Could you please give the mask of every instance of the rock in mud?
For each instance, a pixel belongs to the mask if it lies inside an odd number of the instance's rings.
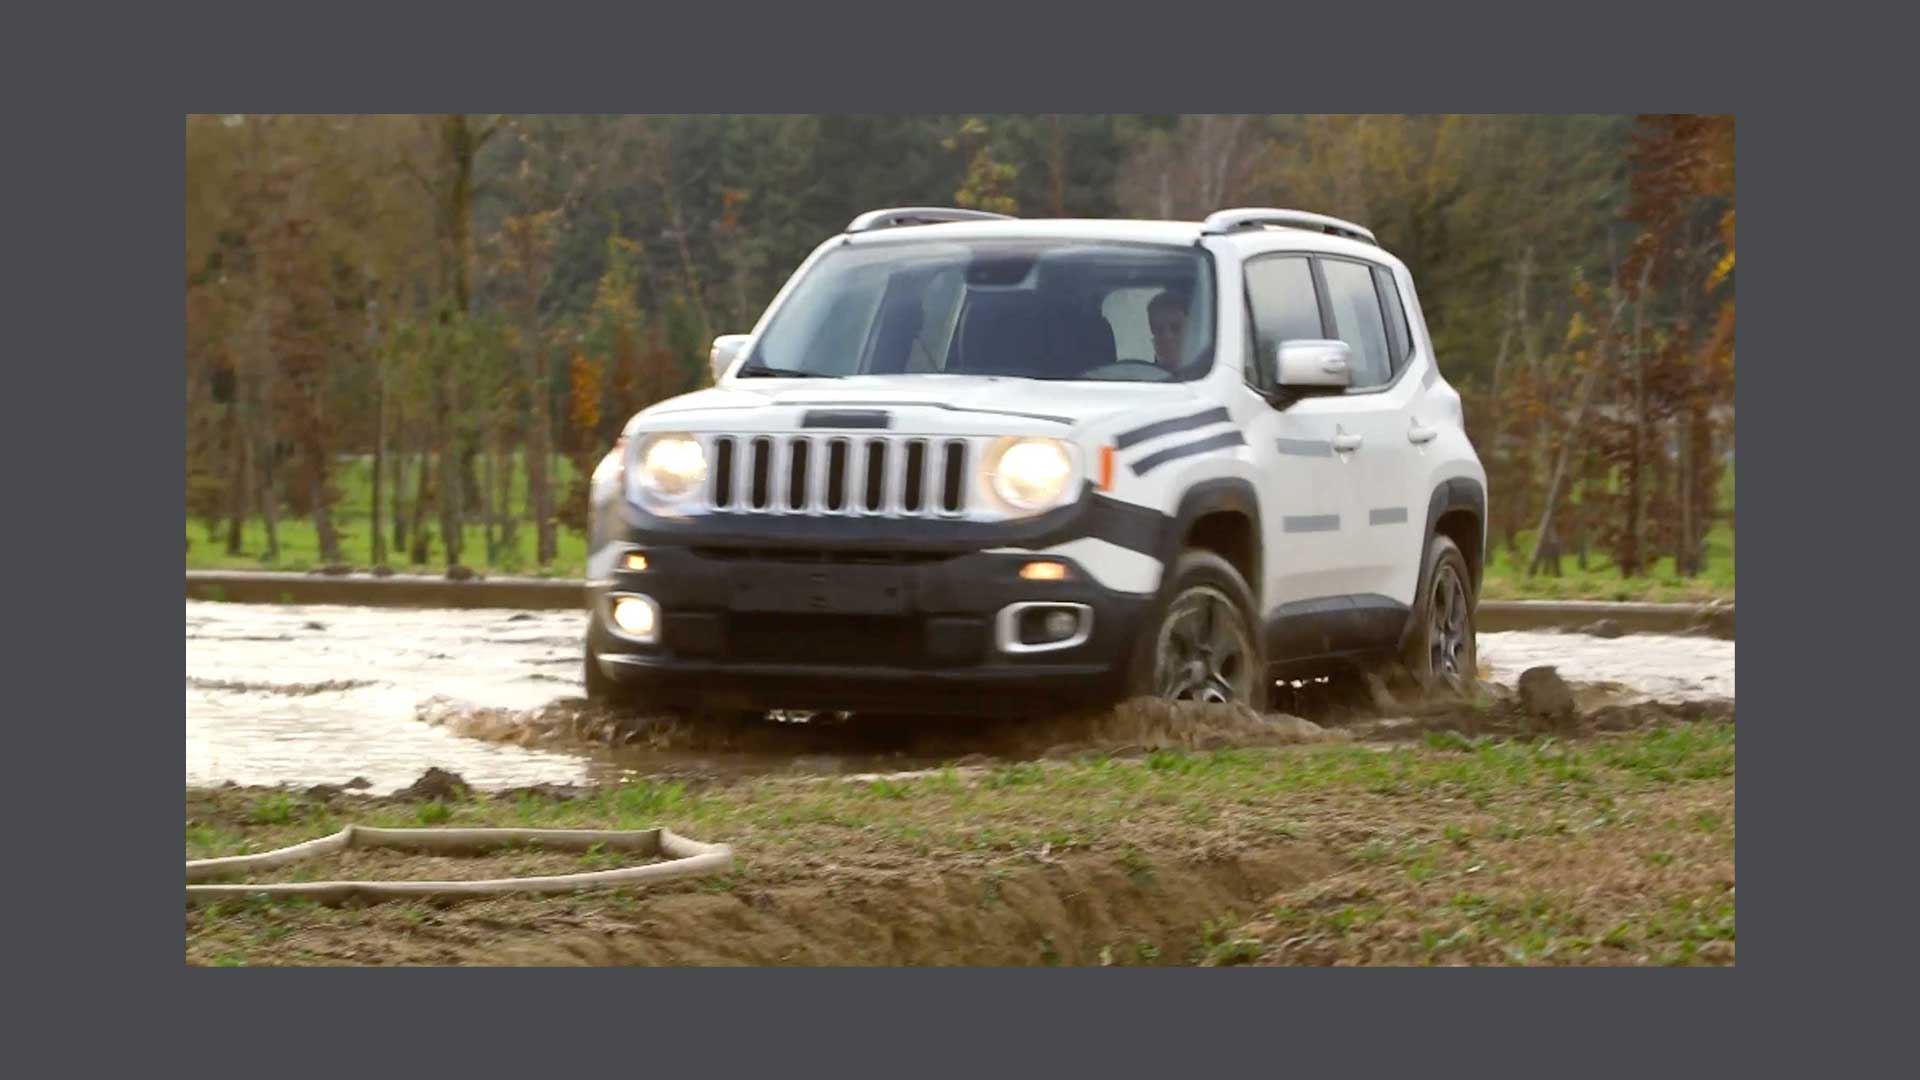
[[[1570,719],[1575,713],[1575,703],[1572,691],[1553,666],[1540,666],[1524,670],[1518,681],[1518,690],[1521,704],[1526,713],[1534,717],[1556,721]]]
[[[303,624],[303,628],[307,630],[320,631],[324,631],[328,629],[326,624],[316,621],[308,621]]]
[[[528,612],[519,612],[508,616],[506,621],[511,622],[528,621],[532,620],[536,617]]]
[[[469,567],[457,564],[447,568],[445,576],[448,580],[460,581],[481,579],[481,575]]]
[[[372,782],[363,776],[356,776],[341,786],[348,790],[364,790],[372,786]]]
[[[324,784],[316,784],[306,789],[305,793],[306,797],[314,801],[327,802],[344,793],[344,788],[338,785]]]
[[[393,798],[404,801],[420,801],[458,798],[467,794],[468,786],[460,775],[431,766],[415,783],[395,793]]]
[[[1602,618],[1583,628],[1582,632],[1588,635],[1608,639],[1623,637],[1624,631],[1618,622],[1609,618]]]
[[[318,569],[317,573],[327,576],[347,576],[352,574],[354,568],[349,564],[341,563],[332,563]]]

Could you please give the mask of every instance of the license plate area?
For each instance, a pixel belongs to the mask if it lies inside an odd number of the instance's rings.
[[[899,568],[887,566],[785,566],[761,564],[732,574],[729,609],[738,612],[898,615],[909,610],[908,579]]]

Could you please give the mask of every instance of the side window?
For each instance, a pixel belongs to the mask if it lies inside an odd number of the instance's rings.
[[[1386,320],[1392,351],[1392,368],[1395,375],[1405,368],[1410,355],[1410,328],[1392,272],[1382,267],[1374,267],[1374,273]]]
[[[1322,264],[1337,336],[1350,347],[1354,388],[1363,388],[1383,385],[1391,380],[1393,367],[1390,347],[1379,298],[1370,269],[1363,264],[1326,258]]]
[[[1287,256],[1255,259],[1245,265],[1248,298],[1254,333],[1251,381],[1261,386],[1279,344],[1285,340],[1318,339],[1326,337],[1308,258]]]

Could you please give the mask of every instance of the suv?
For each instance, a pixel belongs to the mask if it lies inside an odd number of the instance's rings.
[[[1274,209],[1222,210],[1197,223],[1102,220],[1021,220],[962,209],[906,208],[867,212],[808,256],[749,334],[717,338],[711,355],[716,386],[663,401],[635,415],[592,477],[585,674],[589,695],[662,709],[1019,713],[1139,695],[1264,706],[1275,680],[1328,673],[1332,666],[1395,660],[1425,686],[1475,674],[1474,614],[1484,561],[1485,473],[1464,431],[1460,395],[1441,377],[1409,270],[1359,225],[1316,214]]]

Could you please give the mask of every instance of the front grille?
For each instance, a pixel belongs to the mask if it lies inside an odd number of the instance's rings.
[[[739,661],[907,667],[925,666],[933,661],[926,647],[924,625],[919,618],[886,616],[845,616],[756,613],[728,615],[726,633],[728,658]]]
[[[711,507],[719,512],[904,517],[964,517],[967,512],[972,447],[966,439],[929,437],[814,435],[742,436],[709,436],[708,457],[714,464],[707,494]]]

